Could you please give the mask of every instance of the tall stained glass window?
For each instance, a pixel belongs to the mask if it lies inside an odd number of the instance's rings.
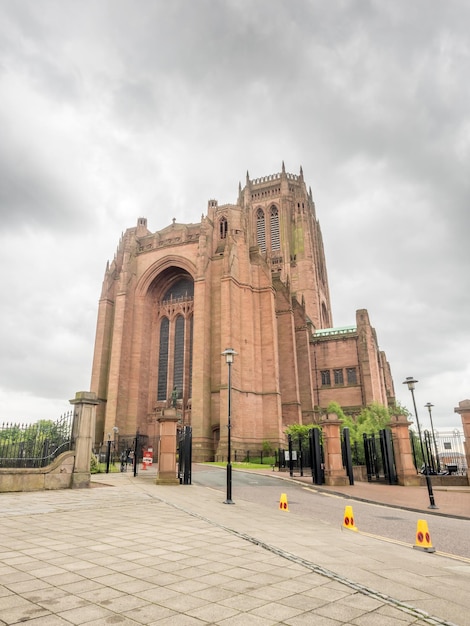
[[[266,252],[266,246],[265,223],[265,218],[263,210],[260,207],[257,212],[257,221],[256,225],[257,229],[257,243],[261,251],[262,252]]]
[[[280,249],[280,241],[279,218],[279,212],[276,206],[271,206],[270,219],[271,243],[271,250],[275,251]]]
[[[169,333],[169,321],[166,317],[161,320],[160,331],[160,348],[159,355],[158,378],[157,399],[160,401],[166,400],[167,394],[168,364]]]
[[[173,386],[175,386],[180,394],[183,388],[184,374],[184,319],[182,315],[177,315],[175,326],[174,349],[174,357],[173,380]]]

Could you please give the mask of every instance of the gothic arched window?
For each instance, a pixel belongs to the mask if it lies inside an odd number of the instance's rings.
[[[266,252],[266,246],[265,223],[265,216],[263,211],[260,207],[257,212],[256,219],[256,227],[257,243],[261,251],[262,252]]]
[[[185,323],[182,315],[177,315],[175,323],[174,350],[173,383],[173,385],[179,390],[183,390],[184,372],[184,345]]]
[[[224,240],[227,236],[228,228],[228,223],[226,218],[222,217],[219,223],[220,233],[220,238]]]
[[[185,404],[191,396],[193,324],[194,282],[188,274],[181,272],[179,276],[172,276],[169,271],[167,277],[168,282],[157,302],[158,314],[157,318],[158,352],[155,356],[157,370],[155,381],[158,402],[168,401],[170,390],[176,387],[179,397]]]
[[[280,244],[279,221],[279,212],[277,207],[273,206],[272,205],[270,213],[270,223],[271,245],[271,250],[280,250]]]
[[[194,318],[192,314],[189,320],[189,397],[192,397],[192,373],[193,351],[193,320]]]
[[[186,278],[182,278],[175,283],[166,291],[162,301],[165,302],[171,299],[175,299],[185,297],[194,297],[194,284],[192,280]]]
[[[167,396],[168,363],[169,335],[169,321],[167,317],[161,319],[160,330],[160,346],[158,364],[158,377],[157,400],[165,400]]]

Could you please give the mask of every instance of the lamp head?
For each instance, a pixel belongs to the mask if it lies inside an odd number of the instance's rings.
[[[233,348],[226,348],[223,353],[220,353],[225,357],[227,365],[233,363],[234,356],[238,354]]]
[[[415,389],[415,385],[418,381],[411,376],[412,377],[407,377],[403,383],[403,384],[407,384],[409,390],[412,391]]]
[[[428,411],[431,412],[431,409],[434,405],[432,403],[428,402],[427,404],[426,402],[425,408],[428,408]]]

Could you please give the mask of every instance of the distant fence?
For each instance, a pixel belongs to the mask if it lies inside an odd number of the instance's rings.
[[[72,430],[73,416],[73,411],[69,411],[63,415],[55,422],[43,420],[33,424],[7,423],[0,424],[0,468],[41,468],[47,466],[60,454],[73,448]]]
[[[462,475],[466,475],[468,470],[466,459],[463,433],[456,429],[454,431],[446,433],[442,432],[441,433],[435,432],[434,435],[429,431],[424,431],[424,440],[425,446],[428,451],[428,456],[432,469],[440,472],[447,471],[451,474]]]
[[[236,449],[232,451],[232,455],[231,462],[252,463],[256,463],[270,465],[274,463],[274,458],[275,452],[270,452],[270,453],[260,450],[258,451],[254,450]],[[217,462],[227,462],[227,455],[216,455],[214,460]]]
[[[435,431],[434,434],[426,429],[422,434],[422,438],[420,441],[418,436],[414,431],[410,429],[410,437],[415,467],[418,471],[423,472],[424,468],[428,466],[430,474],[447,474],[461,476],[466,476],[468,471],[464,443],[465,439],[463,433],[457,429],[447,433]]]
[[[98,446],[95,445],[92,450],[98,464],[96,471],[98,472],[102,471],[101,465],[105,464],[106,468],[105,472],[110,472],[110,466],[114,466],[119,465],[121,471],[127,471],[128,467],[143,462],[144,452],[151,454],[152,462],[157,464],[158,460],[159,438],[137,433],[133,434],[115,434],[114,439],[110,439]]]

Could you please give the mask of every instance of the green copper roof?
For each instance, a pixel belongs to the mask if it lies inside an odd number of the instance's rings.
[[[341,327],[329,328],[323,329],[319,329],[315,330],[314,336],[321,336],[336,335],[350,333],[354,333],[358,330],[356,326],[345,326]]]

